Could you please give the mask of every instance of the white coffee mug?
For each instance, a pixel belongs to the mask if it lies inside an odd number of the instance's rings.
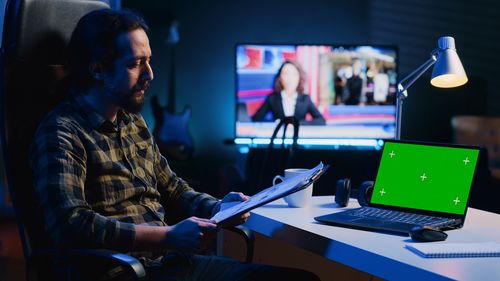
[[[305,207],[309,206],[311,201],[313,188],[313,184],[304,189],[291,194],[285,197],[284,199],[290,207]],[[284,173],[284,177],[280,175],[276,175],[273,180],[273,185],[277,185],[277,180],[283,181],[284,179],[289,178],[308,171],[308,169],[295,168],[293,169],[285,169]]]

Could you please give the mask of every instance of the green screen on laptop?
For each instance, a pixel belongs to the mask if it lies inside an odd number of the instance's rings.
[[[457,214],[464,214],[479,154],[479,149],[470,148],[438,146],[408,143],[386,142],[383,151],[374,187],[371,203],[408,208]]]

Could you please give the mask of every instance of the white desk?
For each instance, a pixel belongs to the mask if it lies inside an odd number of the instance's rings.
[[[483,281],[492,280],[500,280],[500,258],[473,258],[427,259],[421,257],[404,248],[405,244],[413,242],[407,237],[351,229],[321,224],[316,222],[313,217],[343,210],[333,203],[333,196],[313,197],[313,206],[306,208],[288,208],[285,202],[281,199],[254,210],[245,225],[256,232],[273,239],[277,239],[321,256],[327,259],[388,280],[479,280]],[[459,230],[448,231],[448,238],[444,243],[455,242],[472,242],[493,241],[500,242],[500,215],[475,209],[469,208],[468,213],[464,227]],[[349,207],[353,208],[358,206],[355,199],[351,199]]]

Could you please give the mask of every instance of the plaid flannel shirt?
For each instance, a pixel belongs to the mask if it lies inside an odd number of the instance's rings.
[[[210,195],[194,191],[170,169],[166,159],[161,155],[144,120],[140,114],[132,114],[119,111],[116,125],[99,115],[80,95],[62,103],[43,120],[36,133],[31,150],[31,163],[34,174],[34,186],[44,213],[46,230],[56,245],[68,247],[91,247],[108,248],[128,252],[133,249],[135,237],[135,224],[166,225],[166,216],[175,221],[192,216],[209,217],[219,208],[219,201]],[[133,255],[154,257],[158,254],[132,253]]]

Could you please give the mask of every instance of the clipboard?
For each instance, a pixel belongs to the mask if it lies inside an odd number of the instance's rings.
[[[223,222],[237,216],[239,216],[256,208],[306,188],[315,182],[329,167],[329,165],[324,165],[321,161],[317,166],[298,175],[286,179],[280,183],[267,188],[252,196],[246,201],[244,201],[228,208],[220,211],[210,219],[219,223]]]

